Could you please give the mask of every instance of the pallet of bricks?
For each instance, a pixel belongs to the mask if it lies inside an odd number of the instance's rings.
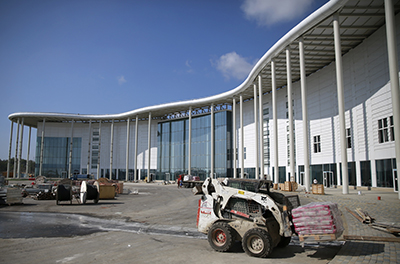
[[[344,229],[341,214],[336,203],[328,202],[322,202],[318,203],[311,203],[304,206],[301,206],[292,210],[293,223],[295,228],[295,230],[299,237],[299,241],[304,244],[304,242],[309,240],[318,242],[321,241],[330,241],[335,240],[342,235]]]

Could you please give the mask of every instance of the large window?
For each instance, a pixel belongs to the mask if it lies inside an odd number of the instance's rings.
[[[393,170],[396,166],[395,167],[396,160],[394,159],[385,159],[383,160],[376,160],[376,167],[377,183],[377,187],[393,187]]]
[[[321,152],[321,146],[320,135],[315,136],[313,137],[314,141],[314,153],[318,153]]]
[[[45,137],[44,140],[43,155],[43,159],[42,176],[51,177],[68,177],[69,161],[70,146],[71,146],[69,137]],[[72,160],[71,173],[80,174],[81,147],[81,138],[73,138],[72,145]],[[39,173],[41,142],[41,137],[37,137],[36,154],[35,174],[37,177]]]
[[[181,120],[169,121],[158,124],[158,166],[157,179],[165,179],[167,173],[170,173],[170,179],[175,179],[178,175],[188,173],[188,151],[189,129],[189,119],[183,119]],[[192,118],[191,166],[191,174],[198,176],[204,179],[210,175],[211,161],[211,115],[205,115]],[[232,141],[231,134],[232,127],[231,123],[232,115],[229,111],[215,113],[214,120],[214,136],[215,140],[214,157],[214,171],[218,177],[224,177],[231,176],[232,160],[233,151],[231,150],[232,146],[231,141]]]
[[[391,117],[380,119],[378,121],[378,137],[379,143],[383,143],[396,140],[395,139],[394,136],[394,129],[393,116],[389,116]]]
[[[371,179],[371,165],[370,161],[362,161],[360,162],[361,172],[361,185],[364,186],[372,186]]]
[[[351,135],[351,129],[349,128],[347,129],[346,130],[346,134],[347,148],[352,148],[352,144],[350,143],[352,142],[351,138],[352,140]]]

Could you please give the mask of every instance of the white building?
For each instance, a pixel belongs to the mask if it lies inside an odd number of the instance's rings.
[[[146,107],[115,115],[91,115],[40,113],[15,113],[10,115],[12,136],[13,124],[17,122],[17,129],[29,126],[37,129],[36,162],[36,174],[61,177],[76,173],[89,173],[98,176],[110,177],[127,180],[141,179],[152,173],[159,179],[173,178],[182,173],[197,174],[203,178],[210,175],[222,177],[244,177],[257,178],[263,175],[277,182],[295,180],[309,188],[311,179],[315,178],[329,187],[335,185],[343,186],[343,193],[348,193],[349,186],[367,186],[392,188],[397,191],[397,170],[400,160],[396,158],[400,153],[400,128],[400,106],[397,48],[400,42],[400,15],[394,16],[400,9],[400,1],[382,0],[359,1],[355,0],[332,0],[305,19],[278,41],[259,61],[241,85],[225,93],[201,99]],[[16,159],[21,158],[21,151],[22,137],[17,137],[16,142]],[[12,139],[10,135],[10,155],[11,159]]]

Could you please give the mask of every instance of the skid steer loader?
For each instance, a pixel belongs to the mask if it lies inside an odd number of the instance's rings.
[[[197,219],[197,226],[199,231],[208,235],[208,240],[211,247],[215,250],[221,252],[229,251],[236,241],[241,241],[243,249],[248,255],[255,257],[267,257],[275,247],[285,247],[290,243],[291,237],[294,232],[294,228],[291,221],[291,210],[300,205],[299,199],[298,195],[286,196],[280,193],[270,191],[272,182],[267,180],[235,179],[226,179],[223,181],[216,179],[207,178],[201,186],[196,186],[193,190],[194,194],[202,194],[199,204]]]

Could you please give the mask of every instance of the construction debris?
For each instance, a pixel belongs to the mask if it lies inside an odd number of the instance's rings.
[[[385,237],[367,236],[348,235],[343,235],[344,240],[349,240],[364,241],[368,241],[387,242],[395,242],[400,243],[400,238],[392,237]]]
[[[395,223],[391,223],[377,222],[376,223],[375,218],[371,217],[366,211],[363,211],[359,208],[356,209],[356,213],[348,208],[346,207],[345,207],[348,212],[350,213],[358,220],[362,223],[367,224],[371,227],[378,230],[393,234],[394,235],[399,236],[400,234],[400,226],[396,225]]]
[[[375,219],[370,216],[366,211],[363,211],[359,208],[358,208],[354,211],[356,211],[358,215],[362,218],[362,222],[365,224],[371,224],[376,221],[375,220]]]
[[[396,226],[395,224],[375,222],[376,223],[371,224],[370,226],[375,229],[390,233],[394,235],[399,236],[400,234],[400,226]]]
[[[40,191],[40,192],[35,195],[37,196],[30,196],[34,199],[39,200],[52,200],[56,199],[56,197],[55,193],[50,191],[51,192],[47,191],[48,192],[44,191]]]

